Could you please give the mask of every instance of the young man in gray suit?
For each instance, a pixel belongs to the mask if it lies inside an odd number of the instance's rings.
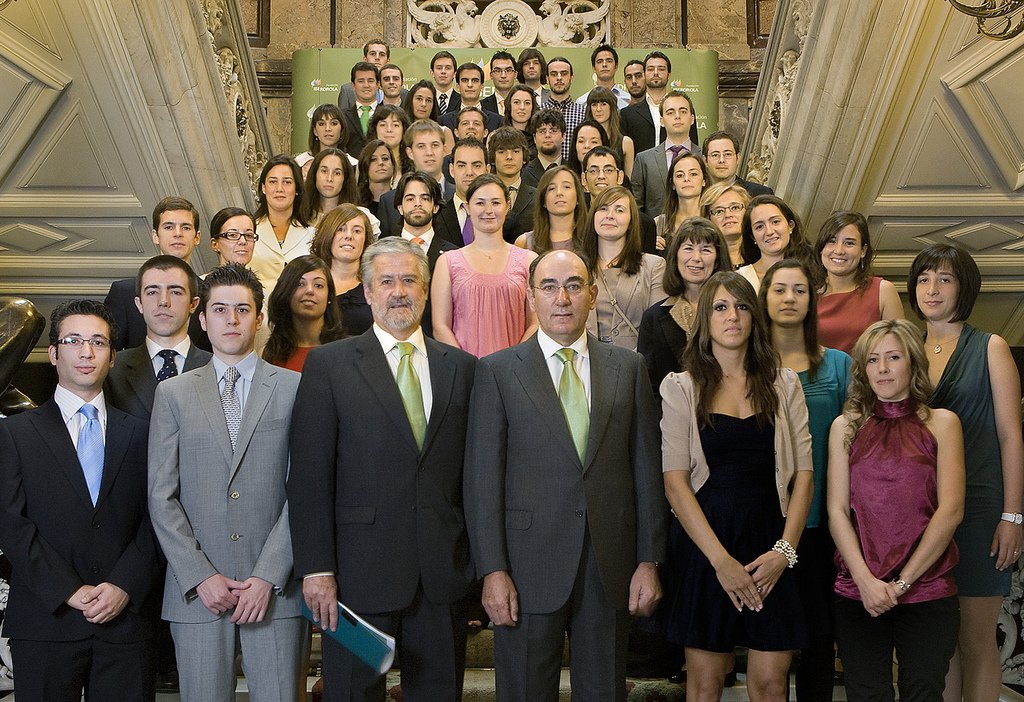
[[[696,120],[692,101],[683,91],[671,91],[662,101],[660,107],[666,139],[652,148],[637,154],[631,178],[632,190],[641,211],[654,218],[663,213],[668,168],[674,159],[684,152],[698,156],[702,156],[699,144],[691,140],[691,128]]]
[[[228,264],[212,270],[200,286],[200,317],[215,353],[208,365],[159,384],[156,394],[149,443],[150,513],[168,564],[161,616],[170,622],[176,648],[182,701],[233,701],[236,682],[234,661],[239,645],[250,696],[254,701],[295,702],[298,698],[300,669],[307,627],[300,615],[301,598],[292,578],[292,560],[285,487],[289,467],[288,428],[299,374],[260,361],[254,351],[254,335],[262,322],[263,290],[254,273],[239,264]]]
[[[361,274],[375,323],[365,334],[316,348],[307,357],[292,419],[292,471],[287,482],[296,573],[301,579],[304,598],[322,629],[337,628],[339,599],[371,623],[397,637],[400,647],[403,700],[407,702],[455,702],[461,695],[467,617],[461,604],[472,579],[462,500],[462,471],[468,406],[476,360],[467,353],[425,337],[420,326],[429,280],[427,258],[418,246],[398,237],[384,237],[364,251]],[[329,637],[323,639],[324,702],[384,702],[385,679]]]
[[[664,556],[667,514],[662,481],[656,410],[647,372],[639,354],[597,340],[584,330],[597,293],[590,267],[573,251],[551,251],[535,259],[530,269],[530,300],[541,329],[528,341],[479,360],[474,386],[466,453],[466,516],[477,574],[484,577],[483,603],[495,626],[496,698],[501,702],[557,701],[563,639],[568,630],[573,699],[624,702],[626,650],[630,614],[650,615],[662,595],[656,566]]]
[[[158,382],[205,365],[213,355],[195,346],[189,338],[188,329],[191,316],[199,302],[197,276],[185,261],[171,255],[159,255],[148,260],[141,266],[135,282],[136,291],[135,304],[145,321],[146,337],[142,345],[118,353],[118,361],[109,374],[105,388],[109,402],[119,409],[149,421]]]

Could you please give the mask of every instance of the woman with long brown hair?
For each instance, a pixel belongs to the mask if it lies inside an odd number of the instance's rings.
[[[551,249],[573,249],[580,245],[587,225],[587,205],[582,184],[578,176],[567,166],[561,165],[544,171],[537,186],[533,220],[534,229],[519,236],[514,245],[534,251],[539,255]]]
[[[658,238],[668,247],[672,235],[687,218],[701,216],[700,199],[705,187],[710,183],[707,166],[701,156],[683,151],[673,160],[668,169],[665,185],[664,209],[662,214],[655,217]]]

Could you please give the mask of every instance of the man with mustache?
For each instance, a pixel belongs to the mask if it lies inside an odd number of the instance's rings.
[[[427,258],[420,247],[400,237],[385,237],[365,250],[360,271],[375,323],[366,333],[313,349],[307,358],[291,420],[291,469],[288,492],[295,574],[302,579],[303,596],[320,628],[335,631],[339,622],[338,600],[399,641],[403,698],[408,702],[460,699],[467,619],[460,604],[473,578],[462,504],[462,470],[468,407],[475,368],[473,356],[425,337],[420,324],[426,301],[429,276]],[[328,636],[323,639],[324,700],[385,700],[385,679]]]

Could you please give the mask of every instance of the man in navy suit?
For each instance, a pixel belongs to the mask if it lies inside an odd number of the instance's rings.
[[[199,213],[192,203],[178,196],[169,196],[161,200],[154,209],[152,217],[152,241],[159,248],[159,253],[177,257],[188,263],[195,248],[200,241]],[[113,314],[117,334],[112,340],[114,349],[119,351],[141,345],[146,335],[146,326],[142,314],[135,305],[136,289],[136,277],[113,281],[104,302]],[[197,319],[193,324],[193,329],[199,328]]]
[[[509,191],[510,204],[508,216],[515,218],[523,231],[533,230],[533,213],[536,196],[536,188],[523,180],[522,173],[528,153],[528,145],[522,132],[512,127],[502,127],[494,132],[487,142],[488,156],[494,173],[502,179]]]
[[[456,112],[461,105],[461,97],[454,87],[455,72],[457,63],[453,54],[445,49],[434,54],[430,62],[431,77],[437,93],[438,116],[442,116],[449,112]]]
[[[18,672],[17,698],[53,702],[78,702],[84,693],[89,700],[152,700],[154,695],[150,643],[156,611],[151,595],[160,560],[146,507],[147,423],[113,407],[104,398],[103,383],[116,357],[110,341],[117,328],[106,306],[92,300],[73,300],[58,305],[51,316],[49,357],[59,380],[53,398],[36,408],[0,421],[0,547],[13,565],[4,627]]]
[[[462,506],[462,470],[466,428],[475,361],[471,355],[423,336],[420,324],[428,287],[428,265],[422,250],[401,238],[385,237],[366,249],[360,270],[375,323],[366,333],[314,349],[308,356],[296,398],[291,423],[292,466],[287,486],[295,573],[302,581],[303,597],[323,630],[337,628],[339,599],[377,627],[396,635],[400,649],[403,699],[409,702],[453,701],[460,698],[466,619],[460,604],[473,577]],[[384,702],[385,679],[328,636],[323,639],[324,702]]]
[[[188,334],[189,321],[199,302],[198,279],[186,262],[172,256],[160,255],[145,261],[137,274],[135,304],[143,316],[147,329],[144,343],[119,354],[117,363],[108,375],[105,387],[109,402],[120,410],[149,421],[158,382],[206,364],[213,355],[193,345]]]
[[[482,99],[480,105],[485,110],[497,114],[502,117],[504,116],[504,102],[516,80],[517,69],[514,57],[507,51],[501,50],[492,55],[489,63],[490,77],[494,90],[492,94]]]

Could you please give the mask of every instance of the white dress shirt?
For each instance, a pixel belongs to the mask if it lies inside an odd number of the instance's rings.
[[[412,242],[414,238],[419,237],[423,242],[420,246],[421,250],[425,253],[429,250],[434,236],[433,228],[432,227],[424,233],[416,236],[403,227],[401,232],[401,236],[408,241]]]
[[[254,351],[234,365],[240,376],[236,381],[235,388],[242,412],[244,411],[247,398],[253,379],[258,361],[258,357]],[[214,355],[213,362],[218,385],[218,391],[222,395],[225,385],[224,374],[229,365]]]
[[[411,358],[412,365],[420,381],[425,419],[429,422],[432,405],[432,389],[425,343],[422,328],[418,327],[409,338],[405,340],[413,344],[415,348]],[[393,377],[397,379],[397,375],[401,354],[396,345],[399,341],[375,322],[372,328],[380,343]]]
[[[557,352],[564,347],[559,343],[549,337],[542,329],[538,329],[537,339],[546,362],[557,395],[564,366],[563,361],[557,356]],[[587,333],[585,332],[567,348],[577,351],[573,364],[584,386],[589,407],[592,401],[591,385],[590,362]]]
[[[169,349],[177,352],[174,360],[179,376],[184,370],[184,363],[192,345],[189,337],[186,335],[182,342]],[[159,374],[164,364],[164,359],[157,354],[165,348],[160,346],[147,336],[145,342],[155,374]]]
[[[76,451],[80,432],[86,418],[78,411],[88,402],[59,384],[54,391],[54,400],[57,404]],[[96,407],[98,417],[104,437],[107,425],[107,411],[103,391],[87,403]]]

